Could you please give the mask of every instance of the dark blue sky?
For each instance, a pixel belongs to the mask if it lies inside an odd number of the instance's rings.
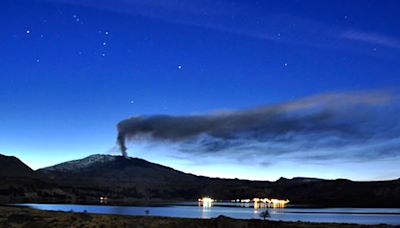
[[[132,0],[128,1],[62,0],[2,0],[0,4],[1,37],[0,48],[0,153],[17,156],[34,168],[46,166],[96,153],[106,153],[115,145],[118,122],[130,116],[159,114],[176,115],[202,114],[217,110],[235,110],[291,101],[318,94],[394,90],[400,82],[400,3],[396,1],[253,1],[227,1],[196,0],[190,1]],[[257,159],[246,162],[231,161],[231,157],[207,154],[204,163],[199,163],[197,156],[178,156],[180,150],[175,144],[158,146],[132,140],[129,152],[130,156],[137,156],[182,170],[204,175],[258,179],[275,179],[281,176],[316,176],[328,178],[342,177],[356,179],[388,179],[400,176],[397,167],[400,152],[384,159],[373,158],[374,162],[345,161],[306,163],[273,157],[259,163]],[[397,140],[396,132],[389,140]],[[264,165],[280,161],[279,165]],[[377,112],[387,112],[379,107]]]

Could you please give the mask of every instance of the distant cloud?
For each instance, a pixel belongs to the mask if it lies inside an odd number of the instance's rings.
[[[375,45],[380,45],[392,48],[395,48],[400,49],[400,39],[398,39],[380,34],[373,33],[363,32],[348,30],[349,31],[344,31],[340,36],[340,37],[351,40],[364,42],[369,43]]]
[[[133,142],[137,140],[177,145],[179,152],[190,156],[205,155],[224,156],[228,158],[235,158],[244,161],[249,158],[258,157],[263,164],[268,164],[268,158],[285,157],[289,159],[308,161],[327,161],[342,160],[365,161],[369,159],[379,159],[400,156],[400,124],[396,113],[400,111],[397,98],[394,94],[383,91],[328,93],[287,102],[244,110],[198,115],[176,116],[165,115],[137,116],[121,121],[118,125],[120,143],[125,147],[125,140]]]

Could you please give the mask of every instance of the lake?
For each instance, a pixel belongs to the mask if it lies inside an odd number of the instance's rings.
[[[222,215],[234,218],[245,219],[260,219],[259,214],[266,209],[257,209],[232,203],[214,203],[212,207],[208,208],[199,207],[197,203],[189,202],[184,203],[180,203],[145,206],[119,206],[97,205],[54,204],[17,204],[20,205],[42,210],[52,210],[82,212],[85,211],[91,213],[129,215],[146,215],[146,209],[151,216],[162,216],[192,218],[213,218]],[[294,221],[325,222],[347,223],[370,224],[380,224],[382,223],[396,225],[400,225],[400,208],[309,208],[292,206],[285,208],[269,208],[270,216],[270,220]]]

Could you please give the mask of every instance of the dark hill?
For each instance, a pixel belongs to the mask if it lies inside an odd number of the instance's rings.
[[[39,173],[34,171],[17,158],[12,156],[5,156],[0,154],[0,203],[13,203],[42,201],[50,198],[53,199],[59,199],[64,200],[67,193],[60,189],[55,185],[46,181],[43,181]]]
[[[13,156],[9,156],[1,155],[0,153],[0,177],[19,177],[32,178],[36,176],[36,174],[31,168],[26,165],[20,160],[17,158]]]

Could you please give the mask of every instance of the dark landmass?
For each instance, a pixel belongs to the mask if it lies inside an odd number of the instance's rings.
[[[194,200],[202,196],[209,196],[216,199],[225,200],[244,198],[263,197],[289,199],[292,204],[305,204],[315,206],[360,207],[400,207],[400,179],[389,181],[357,182],[343,179],[329,180],[310,178],[296,178],[290,179],[282,178],[275,182],[212,178],[184,173],[171,168],[156,164],[137,158],[126,158],[121,156],[101,155],[93,155],[83,159],[64,163],[35,171],[32,170],[15,157],[0,156],[0,164],[7,164],[0,168],[0,202],[13,203],[17,202],[58,203],[98,204],[100,197],[108,197],[108,204],[129,204],[141,202]]]
[[[12,156],[5,156],[0,154],[0,178],[10,178],[14,177],[21,178],[30,178],[35,177],[38,175],[32,169],[17,158]]]
[[[0,206],[0,227],[13,227],[17,228],[22,227],[87,227],[138,227],[143,228],[148,227],[155,228],[159,227],[166,228],[172,227],[199,228],[249,228],[253,227],[284,228],[334,228],[338,227],[349,228],[366,228],[375,227],[384,228],[397,227],[388,225],[362,225],[352,224],[330,223],[320,223],[298,222],[267,221],[252,219],[247,220],[235,219],[222,216],[211,219],[172,218],[172,217],[136,216],[110,215],[52,211],[44,211],[36,210],[25,207],[20,207]]]

